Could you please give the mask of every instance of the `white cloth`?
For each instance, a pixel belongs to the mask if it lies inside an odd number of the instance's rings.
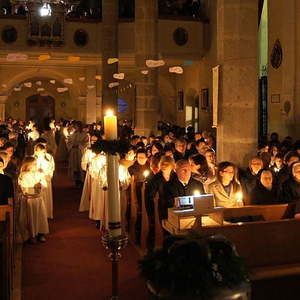
[[[24,172],[20,174],[18,179],[18,183],[22,191],[21,204],[21,216],[24,216],[21,219],[21,225],[25,234],[24,238],[26,239],[29,237],[35,237],[39,233],[45,234],[49,233],[49,229],[45,204],[42,194],[39,189],[35,188],[37,185],[41,184],[42,187],[47,184],[43,174],[39,172]]]
[[[45,175],[46,184],[42,189],[43,198],[45,202],[45,205],[47,213],[47,217],[52,219],[53,217],[53,200],[52,183],[52,179],[55,167],[55,165],[54,160],[52,155],[48,153],[44,155],[39,157],[37,157],[37,165],[38,169],[41,169]]]
[[[87,147],[89,139],[88,134],[84,132],[75,132],[75,133],[71,135],[67,141],[67,147],[69,151],[69,173],[70,177],[76,180],[83,180],[83,175],[81,167],[81,161],[84,150]]]
[[[91,179],[90,170],[89,172],[91,160],[95,157],[95,153],[90,150],[92,149],[87,148],[84,152],[83,156],[82,157],[81,166],[84,171],[86,171],[85,179],[81,197],[80,205],[79,210],[80,212],[87,211],[88,211],[90,206],[91,190]]]

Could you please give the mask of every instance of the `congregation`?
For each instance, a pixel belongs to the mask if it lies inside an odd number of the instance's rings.
[[[300,217],[300,141],[295,141],[289,136],[280,141],[277,133],[273,133],[259,145],[257,153],[252,153],[248,166],[238,166],[235,162],[217,161],[215,137],[211,131],[195,132],[193,127],[183,128],[159,122],[158,129],[162,135],[139,136],[135,135],[130,123],[126,121],[119,125],[118,132],[119,138],[128,141],[129,146],[128,151],[119,157],[119,176],[121,199],[122,226],[124,231],[129,231],[130,207],[135,200],[136,216],[134,228],[135,242],[138,246],[141,242],[142,210],[142,199],[144,199],[149,225],[148,249],[153,249],[154,245],[151,235],[155,225],[155,215],[161,221],[167,218],[168,208],[174,207],[174,197],[208,193],[214,195],[215,206],[228,208],[254,204],[258,205],[288,203],[289,207],[286,218]],[[52,181],[56,163],[68,163],[68,175],[74,180],[74,188],[82,191],[79,211],[89,211],[89,218],[94,221],[98,229],[107,230],[107,195],[106,156],[97,146],[98,141],[105,140],[105,134],[101,123],[86,125],[79,121],[56,120],[48,120],[41,131],[32,120],[27,123],[11,119],[0,123],[0,183],[1,205],[12,205],[17,213],[17,227],[23,241],[36,242],[45,242],[49,230],[48,219],[54,219],[53,208]]]

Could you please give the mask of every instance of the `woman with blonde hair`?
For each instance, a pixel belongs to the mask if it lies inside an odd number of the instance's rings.
[[[214,195],[215,199],[216,206],[223,207],[237,207],[243,205],[242,198],[242,191],[241,186],[237,178],[237,168],[232,162],[225,161],[218,164],[217,177],[216,181],[210,184],[207,190]]]
[[[35,243],[36,239],[41,242],[46,242],[45,234],[49,233],[49,229],[47,217],[47,213],[42,193],[41,194],[42,187],[46,187],[47,183],[45,179],[45,175],[40,171],[37,170],[37,163],[35,157],[26,157],[23,162],[18,179],[18,183],[20,187],[22,193],[21,198],[21,210],[25,220],[24,223],[27,223],[29,236],[30,242]]]

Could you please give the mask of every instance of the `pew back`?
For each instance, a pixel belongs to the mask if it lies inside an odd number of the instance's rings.
[[[247,266],[251,268],[258,267],[292,264],[300,264],[300,239],[299,235],[300,229],[300,220],[293,219],[291,220],[288,219],[284,220],[267,222],[258,222],[244,223],[241,225],[235,224],[223,226],[209,227],[200,227],[196,228],[197,232],[204,236],[215,234],[222,234],[236,245],[237,250],[240,255],[245,258]]]

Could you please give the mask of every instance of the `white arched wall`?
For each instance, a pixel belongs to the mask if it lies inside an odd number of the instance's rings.
[[[85,76],[85,70],[81,73],[77,71],[74,73],[71,69],[63,68],[60,70],[48,68],[39,68],[31,67],[20,72],[20,68],[9,68],[4,71],[3,68],[0,76],[2,101],[5,105],[5,115],[6,117],[10,116],[17,119],[25,119],[26,110],[25,99],[31,96],[37,94],[37,88],[42,87],[45,89],[42,93],[51,95],[55,100],[55,118],[78,119],[84,120],[86,106],[84,98],[85,100],[86,88],[86,83],[79,81],[78,77]],[[57,93],[57,87],[68,87],[68,91],[63,93]],[[64,79],[71,78],[73,79],[73,84],[64,84]],[[23,85],[24,82],[32,82],[32,87],[28,88]],[[22,90],[18,92],[14,90],[14,88],[23,84]],[[35,85],[36,81],[42,81],[42,86]],[[56,81],[55,85],[50,83],[51,79]]]

